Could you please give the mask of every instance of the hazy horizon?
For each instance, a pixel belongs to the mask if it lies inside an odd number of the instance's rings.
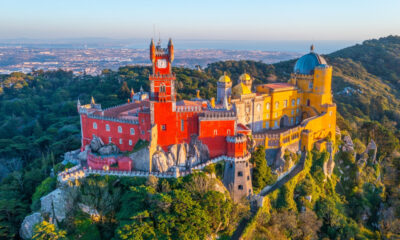
[[[400,1],[392,0],[383,1],[363,0],[347,1],[343,0],[331,1],[317,1],[313,0],[295,1],[288,0],[276,1],[268,1],[254,0],[245,2],[236,0],[226,1],[215,1],[209,0],[193,1],[169,0],[137,1],[121,0],[115,1],[95,0],[40,0],[36,1],[23,0],[3,1],[0,10],[0,39],[21,38],[104,38],[125,39],[132,38],[141,39],[158,38],[159,33],[164,38],[171,37],[175,39],[187,40],[194,39],[200,40],[269,41],[294,40],[312,42],[327,40],[332,41],[350,41],[354,42],[391,35],[400,35],[400,16],[397,11],[400,7]]]

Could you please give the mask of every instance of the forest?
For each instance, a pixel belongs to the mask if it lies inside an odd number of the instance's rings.
[[[368,40],[362,43],[324,56],[333,69],[332,85],[334,100],[338,107],[337,123],[343,136],[348,135],[353,139],[355,155],[339,150],[335,157],[335,170],[330,178],[325,177],[321,167],[328,157],[326,152],[321,153],[314,151],[309,153],[304,171],[268,197],[268,203],[251,224],[253,229],[244,235],[249,239],[400,239],[400,153],[400,37],[390,36],[375,40]],[[64,152],[80,148],[80,126],[76,106],[78,98],[82,103],[88,103],[92,95],[103,108],[126,102],[132,88],[137,92],[141,87],[149,91],[148,76],[152,69],[142,66],[124,66],[115,71],[106,69],[98,76],[75,76],[70,72],[60,70],[46,72],[38,70],[28,74],[16,73],[0,76],[0,239],[19,239],[18,230],[25,216],[38,209],[39,198],[58,187],[54,175],[67,167],[61,164]],[[213,186],[218,185],[222,166],[214,166],[204,172],[173,180],[151,179],[118,179],[111,177],[91,177],[76,183],[75,200],[94,205],[101,214],[99,219],[93,219],[76,209],[58,228],[44,220],[37,228],[36,239],[203,239],[207,236],[218,236],[222,239],[229,239],[239,222],[247,219],[249,212],[249,202],[234,204],[228,194],[216,190]],[[229,61],[212,63],[200,71],[186,68],[174,68],[177,78],[178,99],[191,99],[199,88],[201,97],[208,99],[215,96],[217,80],[225,71],[236,84],[239,74],[246,72],[255,78],[254,84],[288,81],[296,60],[292,60],[271,65],[252,61]],[[253,176],[253,186],[256,191],[276,180],[263,159],[265,155],[263,149],[257,149],[251,161],[257,163]],[[368,160],[365,165],[359,165],[357,161],[372,138],[376,143],[378,151],[376,162]],[[96,192],[107,202],[96,201],[92,198]],[[342,137],[337,137],[337,149],[343,144]]]

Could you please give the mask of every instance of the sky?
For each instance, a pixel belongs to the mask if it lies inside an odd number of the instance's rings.
[[[165,0],[54,0],[0,0],[0,39],[25,38],[47,39],[78,38],[148,39],[154,36],[164,38],[170,37],[180,40],[282,41],[359,41],[391,35],[400,35],[400,0],[286,0],[246,0],[242,1],[232,0],[199,0],[195,1]]]

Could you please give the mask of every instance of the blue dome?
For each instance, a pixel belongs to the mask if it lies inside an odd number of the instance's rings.
[[[294,73],[310,75],[311,74],[313,74],[314,68],[320,65],[325,65],[327,64],[324,58],[321,56],[313,52],[310,52],[310,53],[303,56],[297,61],[294,67]]]

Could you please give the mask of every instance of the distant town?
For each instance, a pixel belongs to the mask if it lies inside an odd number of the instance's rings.
[[[0,74],[8,74],[12,72],[22,72],[27,73],[32,71],[41,69],[47,71],[61,69],[71,71],[76,75],[99,75],[103,69],[108,69],[117,70],[120,66],[131,65],[149,65],[148,56],[148,49],[114,48],[93,48],[83,47],[79,48],[61,47],[53,47],[15,45],[7,46],[0,46]],[[176,49],[175,66],[180,66],[192,68],[204,68],[210,63],[219,61],[234,60],[248,60],[261,61],[265,63],[273,63],[300,57],[301,53],[291,52],[269,51],[247,50],[226,50],[204,49]]]

